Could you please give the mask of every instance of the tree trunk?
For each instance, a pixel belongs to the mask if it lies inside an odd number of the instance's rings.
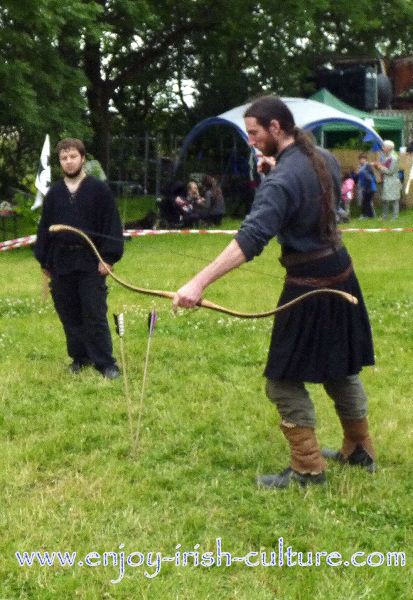
[[[100,163],[109,179],[110,158],[111,117],[109,111],[109,102],[102,102],[92,96],[96,96],[93,90],[88,95],[90,114],[90,120],[93,131],[93,140],[91,149],[91,153]]]
[[[106,174],[109,175],[110,159],[110,148],[111,116],[109,110],[109,104],[111,96],[111,83],[102,79],[101,70],[101,52],[99,42],[94,40],[86,40],[84,51],[84,68],[89,81],[87,92],[88,105],[90,113],[90,121],[94,134],[92,147],[91,149],[94,156],[101,164]]]

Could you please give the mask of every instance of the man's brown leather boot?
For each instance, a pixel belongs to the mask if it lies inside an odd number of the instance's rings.
[[[371,472],[376,471],[375,453],[372,441],[369,433],[367,416],[359,420],[347,420],[340,418],[342,424],[344,435],[343,442],[341,450],[337,451],[326,449],[322,449],[322,455],[326,458],[330,458],[337,461],[354,466],[360,466]]]
[[[293,480],[302,486],[325,483],[326,479],[325,474],[326,463],[320,452],[314,429],[309,427],[302,427],[290,423],[282,422],[281,429],[290,446],[291,458],[290,466],[279,474],[262,476],[257,478],[257,483],[261,486],[269,488],[286,488]]]

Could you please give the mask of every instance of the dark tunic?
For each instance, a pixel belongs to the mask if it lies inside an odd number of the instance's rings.
[[[265,373],[270,379],[287,379],[319,383],[358,373],[364,365],[374,364],[373,344],[368,316],[356,276],[353,272],[344,282],[330,286],[350,293],[358,298],[360,304],[354,305],[333,294],[317,295],[302,302],[276,316]],[[259,187],[250,213],[244,221],[236,237],[241,248],[248,260],[261,253],[265,245],[276,236],[282,247],[282,256],[319,251],[329,248],[328,244],[321,239],[319,228],[320,208],[320,185],[309,158],[294,144],[285,149],[277,158],[277,166],[266,178]],[[341,246],[328,256],[288,268],[287,274],[296,277],[326,278],[338,275],[344,272],[350,264],[350,258],[345,248]],[[283,304],[314,288],[310,286],[286,283],[278,304]],[[331,154],[322,151],[333,177],[335,192],[339,195],[340,185],[340,171],[338,163]]]
[[[123,231],[118,211],[112,195],[106,184],[91,176],[87,176],[81,183],[76,193],[72,195],[63,180],[56,183],[47,194],[45,199],[34,252],[42,267],[51,272],[51,292],[55,307],[65,331],[68,354],[80,365],[93,364],[102,371],[116,363],[112,354],[112,342],[107,317],[107,288],[104,276],[98,273],[98,260],[91,249],[81,237],[69,232],[50,234],[49,227],[54,224],[69,225],[78,228],[91,237],[105,262],[112,265],[121,258],[123,251]]]
[[[77,271],[93,272],[97,269],[97,259],[91,250],[81,238],[75,234],[63,232],[53,235],[48,230],[51,225],[56,224],[69,225],[80,229],[90,236],[106,263],[113,264],[122,258],[123,251],[123,231],[118,211],[112,195],[107,185],[103,182],[91,176],[87,176],[81,183],[75,195],[70,193],[63,180],[59,181],[52,186],[45,198],[34,251],[35,255],[41,266],[56,274],[65,274]]]

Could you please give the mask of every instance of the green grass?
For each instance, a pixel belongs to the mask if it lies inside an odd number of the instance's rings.
[[[125,223],[131,220],[140,219],[151,210],[155,210],[155,198],[152,196],[139,196],[127,197],[123,196],[117,198],[117,202],[122,222]],[[17,218],[17,237],[21,237],[33,234],[36,232],[38,222],[41,214],[39,210],[31,211],[32,200],[26,198],[18,204],[19,214]],[[6,230],[5,239],[12,239],[14,236],[13,224],[10,218],[6,223]]]
[[[110,383],[88,368],[78,378],[68,375],[63,334],[51,304],[41,302],[41,275],[28,247],[0,254],[2,285],[0,292],[1,411],[0,416],[0,599],[180,599],[305,600],[412,599],[412,469],[413,436],[411,418],[413,302],[411,233],[347,234],[343,237],[352,255],[371,316],[377,359],[376,367],[365,369],[362,378],[370,399],[371,428],[377,448],[380,470],[375,475],[331,465],[327,487],[269,492],[256,489],[255,475],[285,468],[288,458],[275,411],[264,395],[262,373],[271,331],[271,319],[243,321],[201,309],[172,316],[169,302],[140,296],[110,282],[110,312],[125,312],[127,368],[136,424],[147,341],[146,320],[151,306],[158,308],[159,319],[151,346],[139,454],[132,456],[122,379]],[[407,567],[249,567],[241,563],[226,567],[184,567],[164,562],[157,577],[144,577],[144,567],[126,567],[124,579],[116,584],[120,567],[18,567],[15,550],[77,551],[80,559],[89,552],[159,552],[173,557],[177,547],[190,552],[199,543],[199,552],[213,551],[219,537],[225,550],[241,557],[250,551],[275,551],[280,537],[295,551],[339,551],[346,559],[354,552],[406,551]],[[228,236],[168,236],[137,237],[127,243],[125,256],[115,272],[137,285],[174,290],[229,242]],[[206,295],[210,300],[244,310],[262,310],[275,305],[284,274],[277,260],[278,248],[275,241],[254,261],[211,286]],[[333,407],[320,386],[309,386],[317,408],[320,443],[338,447],[341,435]],[[405,211],[396,225],[411,226],[413,214]],[[115,354],[120,357],[119,341],[114,335]],[[236,222],[226,221],[223,226],[234,229]]]

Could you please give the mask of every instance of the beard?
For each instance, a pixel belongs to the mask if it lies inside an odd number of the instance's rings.
[[[72,172],[70,172],[64,171],[65,176],[70,179],[74,179],[78,177],[81,172],[83,168],[83,165],[81,165],[76,171]]]
[[[277,155],[279,151],[279,145],[277,141],[272,138],[272,139],[267,141],[265,145],[265,149],[263,150],[263,154],[266,156],[277,156]]]

